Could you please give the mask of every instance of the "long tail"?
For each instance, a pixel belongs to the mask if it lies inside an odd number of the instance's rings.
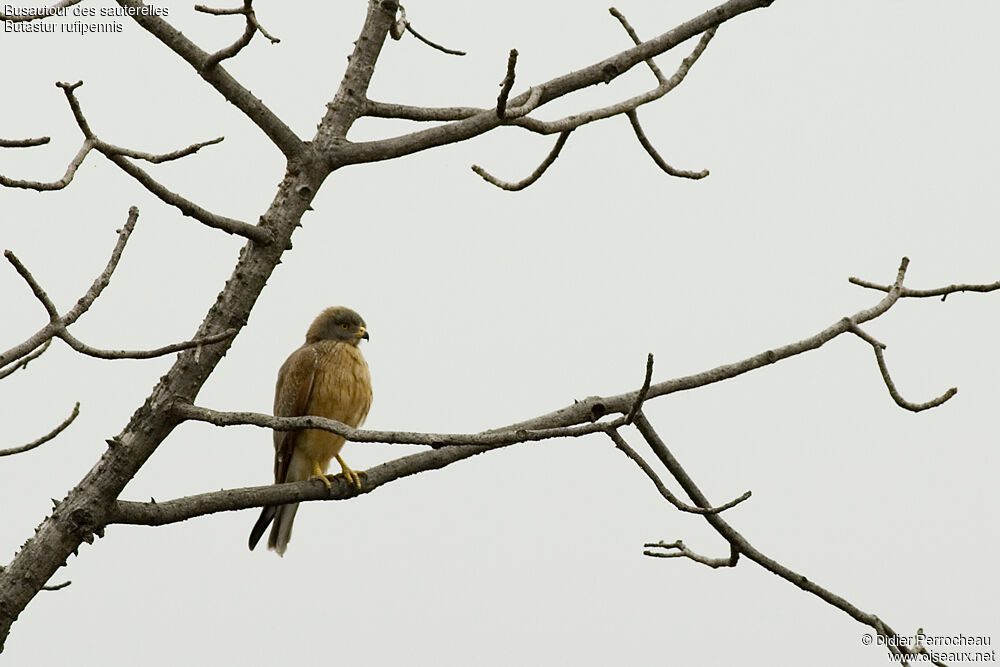
[[[293,503],[277,506],[268,506],[263,508],[260,516],[252,529],[248,543],[250,550],[253,550],[269,525],[271,526],[268,542],[268,548],[276,551],[279,555],[283,555],[290,540],[294,519],[299,503]]]
[[[273,506],[264,506],[260,515],[253,527],[249,537],[248,544],[250,550],[252,551],[259,541],[263,534],[274,518],[276,514],[277,507]]]
[[[269,535],[268,548],[276,551],[278,555],[283,556],[291,537],[294,518],[300,503],[284,504],[276,508],[276,513],[273,524]]]

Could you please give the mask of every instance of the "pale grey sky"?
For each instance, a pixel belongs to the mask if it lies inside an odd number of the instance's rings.
[[[545,413],[587,396],[638,388],[647,352],[655,353],[657,381],[731,362],[805,337],[879,300],[879,294],[848,284],[848,275],[889,283],[903,255],[910,256],[910,287],[999,279],[997,4],[988,2],[779,2],[725,24],[680,88],[639,112],[651,140],[673,166],[713,172],[699,182],[667,178],[641,149],[624,117],[575,131],[550,172],[523,193],[500,192],[468,170],[475,163],[510,181],[531,173],[555,140],[513,129],[393,162],[347,169],[331,175],[244,330],[197,399],[215,409],[269,412],[276,370],[322,307],[348,304],[366,317],[375,397],[369,428],[471,432]],[[886,650],[861,644],[868,628],[745,560],[732,570],[642,556],[642,542],[681,539],[701,554],[726,555],[726,544],[698,518],[676,513],[609,440],[593,438],[520,445],[392,484],[352,501],[303,505],[287,556],[245,549],[255,510],[205,517],[162,528],[113,526],[53,578],[73,585],[37,597],[17,621],[2,656],[8,665],[271,665],[321,660],[343,665],[887,664]],[[1000,295],[957,294],[948,298],[901,302],[867,329],[883,342],[896,384],[907,399],[922,402],[956,385],[960,394],[939,409],[912,415],[891,402],[868,346],[852,336],[726,383],[654,400],[646,410],[675,454],[714,502],[755,493],[726,516],[757,548],[886,621],[898,632],[1000,637],[1000,587],[991,556],[1000,545],[996,510]],[[159,153],[225,134],[225,141],[179,162],[148,168],[164,184],[217,213],[254,222],[270,201],[285,164],[267,139],[175,56],[131,22],[118,35],[0,34],[0,137],[52,136],[46,147],[0,151],[0,173],[13,178],[57,180],[82,140],[56,81],[85,81],[77,93],[93,129],[108,142]],[[104,266],[130,205],[140,207],[140,219],[111,286],[72,332],[95,347],[152,347],[189,338],[227,279],[243,242],[184,218],[95,153],[63,192],[0,191],[0,246],[14,250],[62,309],[70,308]],[[375,99],[436,106],[493,104],[510,47],[520,50],[516,91],[625,49],[629,38],[600,2],[478,4],[410,1],[407,16],[424,35],[470,53],[450,58],[407,38],[386,45],[370,91]],[[82,415],[60,439],[24,455],[0,459],[0,564],[8,561],[52,506],[85,474],[173,360],[99,362],[60,344],[0,385],[0,448],[31,440],[63,419],[79,399]],[[280,45],[258,38],[226,67],[302,136],[310,138],[338,82],[367,3],[259,3],[258,16]],[[125,499],[160,500],[271,481],[271,434],[258,429],[179,426],[125,491]],[[44,324],[46,315],[12,268],[0,269],[0,349],[17,344]],[[196,14],[189,3],[165,2],[171,23],[209,49],[229,43],[243,30],[239,19]],[[654,36],[707,9],[710,1],[618,4],[642,36]],[[649,71],[641,69],[541,111],[550,119],[651,87]],[[414,451],[410,448],[348,443],[344,456],[358,470]],[[351,138],[398,135],[409,123],[367,120]],[[658,60],[670,72],[688,45]]]

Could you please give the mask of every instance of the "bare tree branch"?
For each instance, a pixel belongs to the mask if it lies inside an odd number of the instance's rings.
[[[219,16],[226,15],[237,15],[241,14],[245,15],[248,25],[252,27],[259,32],[272,43],[279,43],[281,40],[269,34],[260,24],[252,7],[252,0],[244,0],[244,6],[240,8],[222,9],[209,8],[203,5],[195,5],[194,9],[197,11]],[[246,38],[248,44],[250,42],[245,33],[241,39]]]
[[[202,421],[219,426],[252,425],[280,430],[318,429],[335,433],[352,442],[365,442],[430,446],[435,448],[463,446],[506,446],[519,443],[567,437],[576,437],[603,432],[608,428],[616,428],[624,424],[624,419],[616,419],[609,422],[534,429],[514,428],[503,428],[471,434],[420,433],[416,432],[363,430],[354,428],[337,421],[315,416],[289,417],[276,417],[260,413],[242,412],[221,412],[177,401],[172,407],[174,414],[184,420]]]
[[[8,456],[22,453],[36,448],[45,443],[54,439],[74,421],[79,414],[80,403],[76,402],[71,414],[60,424],[51,431],[43,436],[27,444],[7,449],[0,449],[0,457]]]
[[[30,362],[43,354],[48,349],[51,344],[51,337],[29,354],[20,359],[15,363],[12,364],[7,368],[0,370],[0,380],[12,374],[18,370],[25,369]]]
[[[572,131],[570,130],[561,133],[553,147],[547,156],[531,175],[524,179],[515,183],[511,183],[498,179],[490,174],[483,168],[478,165],[474,165],[470,168],[486,181],[502,189],[510,191],[519,191],[531,185],[539,179],[557,158]]]
[[[255,23],[250,18],[253,12],[252,7],[252,0],[244,0],[242,11],[237,12],[244,14],[246,20],[244,33],[231,45],[213,53],[204,61],[203,67],[207,69],[214,67],[221,61],[232,57],[236,55],[245,47],[249,44],[256,31]],[[203,6],[197,6],[196,9],[198,9]]]
[[[372,116],[406,118],[417,120],[444,120],[443,115],[451,115],[453,119],[447,124],[386,139],[362,142],[342,142],[330,146],[328,160],[338,166],[389,159],[472,138],[490,130],[502,123],[514,125],[545,134],[561,132],[604,118],[624,113],[663,96],[682,81],[691,67],[704,50],[718,25],[740,14],[771,4],[770,0],[731,0],[650,40],[585,68],[556,78],[536,86],[510,100],[508,104],[524,108],[534,95],[538,100],[530,106],[534,109],[577,90],[601,83],[607,83],[634,66],[668,50],[696,35],[702,34],[701,40],[671,78],[651,91],[611,106],[579,113],[556,121],[543,121],[527,116],[510,120],[498,119],[496,109],[472,111],[470,107],[425,108],[364,101],[364,113]]]
[[[650,385],[652,377],[654,358],[652,353],[648,353],[647,358],[644,380],[642,385],[636,396],[636,398],[628,412],[625,419],[625,424],[629,426],[633,422],[635,415],[642,406],[646,398]]]
[[[883,636],[894,638],[899,637],[891,628],[875,615],[864,612],[846,600],[802,575],[784,566],[756,549],[718,514],[704,514],[705,520],[737,551],[770,572],[778,576],[804,591],[811,593],[831,605],[843,611],[860,623],[870,626]],[[711,507],[711,504],[681,465],[674,457],[641,411],[636,415],[635,424],[640,433],[663,464],[696,505],[704,508]],[[702,557],[679,547],[672,547],[681,555],[714,567],[727,565],[720,560]],[[677,556],[666,556],[650,552],[650,556],[671,557]],[[906,647],[902,645],[901,650],[908,652]],[[735,555],[731,560],[735,563]],[[683,544],[678,542],[670,544]]]
[[[68,580],[67,581],[54,585],[46,585],[42,586],[40,590],[45,591],[57,591],[65,588],[72,584],[72,581]],[[0,565],[0,575],[5,570],[4,566]]]
[[[74,91],[83,84],[82,80],[74,84],[60,83],[55,84],[64,91],[74,117],[86,140],[84,145],[95,148],[116,165],[134,178],[148,190],[162,201],[179,209],[183,215],[191,217],[208,226],[232,234],[243,236],[264,244],[271,242],[271,235],[266,229],[237,220],[218,215],[210,212],[171,191],[151,177],[143,170],[129,161],[126,156],[157,163],[176,159],[193,154],[202,147],[223,141],[221,137],[204,142],[200,142],[174,152],[158,155],[121,148],[100,140],[90,127]]]
[[[690,505],[678,499],[665,485],[649,464],[626,442],[617,429],[605,424],[605,431],[619,449],[629,458],[636,463],[652,482],[663,498],[680,511],[695,514],[717,514],[737,505],[751,497],[751,492],[747,491],[735,499],[723,505],[717,507],[703,508]]]
[[[932,400],[922,403],[917,404],[906,400],[900,395],[891,378],[886,364],[882,348],[878,346],[873,346],[874,351],[879,369],[890,395],[899,406],[911,411],[917,412],[936,407],[942,404],[958,393],[957,387],[951,387],[943,394]]]
[[[83,143],[79,151],[70,162],[62,178],[56,181],[46,182],[12,179],[0,174],[0,185],[6,187],[28,189],[43,191],[49,191],[63,189],[70,183],[89,152],[95,147],[96,143],[88,138]]]
[[[424,122],[439,121],[452,121],[463,120],[487,112],[488,110],[476,107],[427,107],[381,102],[369,99],[365,101],[364,116],[383,118],[394,118]]]
[[[361,490],[338,475],[328,477],[334,482],[329,488],[312,480],[301,482],[211,492],[164,502],[139,503],[118,500],[111,512],[108,523],[162,525],[218,512],[313,500],[342,500],[370,492],[383,485],[426,470],[442,468],[459,460],[519,443],[563,437],[578,437],[621,426],[621,418],[605,424],[588,424],[573,428],[556,428],[536,431],[518,430],[500,430],[475,434],[430,434],[357,430],[335,421],[315,417],[278,418],[252,413],[220,413],[178,402],[172,408],[182,418],[208,421],[217,425],[250,424],[286,430],[293,428],[318,428],[340,434],[354,441],[431,445],[439,448],[418,454],[402,457],[360,473]]]
[[[64,589],[72,584],[72,580],[68,580],[59,584],[53,585],[47,585],[42,587],[42,591],[56,591]]]
[[[34,353],[43,343],[47,344],[53,337],[61,338],[74,349],[89,356],[106,359],[147,359],[231,339],[238,332],[235,328],[150,350],[102,350],[85,344],[69,333],[67,328],[88,310],[110,282],[111,276],[116,269],[128,240],[138,219],[138,209],[131,206],[126,223],[120,231],[118,241],[105,268],[88,290],[65,315],[59,315],[58,310],[47,294],[24,264],[9,249],[3,254],[28,284],[36,298],[41,302],[49,316],[50,322],[27,340],[0,355],[0,369],[21,359],[18,368],[42,353]],[[0,377],[10,374],[15,369],[10,369]]]
[[[648,139],[638,119],[637,111],[633,109],[626,113],[637,138],[642,146],[658,166],[666,173],[672,176],[693,179],[701,179],[709,176],[709,170],[705,169],[697,172],[693,171],[677,169],[668,164],[659,154]]]
[[[57,309],[45,291],[27,268],[13,252],[9,250],[5,250],[4,255],[26,282],[34,295],[42,304],[49,316],[54,319],[59,317]],[[0,356],[0,366],[5,365],[4,357]]]
[[[616,7],[610,7],[609,11],[622,25],[636,46],[643,44],[637,33],[624,16]],[[659,83],[666,83],[666,77],[652,58],[647,58],[645,62],[651,70]]]
[[[175,207],[185,216],[193,218],[205,225],[225,232],[249,238],[260,244],[272,243],[272,236],[267,230],[248,223],[212,213],[170,190],[154,179],[146,172],[117,153],[107,152],[106,157],[165,203]]]
[[[230,329],[223,332],[167,345],[157,348],[146,350],[108,350],[95,348],[80,341],[67,331],[63,330],[58,336],[75,350],[85,355],[106,360],[125,359],[150,359],[185,350],[204,346],[230,339],[238,333],[236,329]]]
[[[1000,290],[1000,281],[987,284],[954,284],[939,288],[920,290],[903,287],[901,297],[922,298],[941,296],[943,301],[950,294],[958,292],[976,292],[985,293]],[[853,277],[849,277],[849,282],[859,286],[884,292],[888,292],[892,289],[892,285],[883,285]]]
[[[274,239],[269,245],[248,242],[231,276],[198,329],[197,340],[244,327],[252,309],[320,185],[332,170],[350,164],[383,160],[474,137],[505,123],[538,132],[566,132],[584,122],[631,111],[655,97],[639,96],[612,106],[561,119],[571,125],[562,127],[524,116],[547,102],[592,85],[611,81],[625,71],[699,34],[699,44],[671,79],[665,79],[651,94],[680,81],[709,40],[715,27],[739,14],[771,4],[770,0],[731,0],[670,31],[584,69],[548,81],[507,100],[504,118],[497,118],[496,109],[436,109],[374,103],[367,101],[368,86],[380,51],[397,15],[395,0],[370,0],[364,25],[340,85],[312,142],[302,141],[206,53],[157,16],[137,14],[135,20],[193,66],[195,70],[266,133],[289,160],[288,170],[260,224]],[[118,498],[130,480],[178,424],[199,414],[212,423],[252,423],[273,428],[323,428],[335,432],[348,427],[336,422],[319,423],[319,417],[281,423],[266,415],[216,413],[192,406],[201,388],[228,349],[228,340],[182,355],[161,380],[92,469],[42,523],[0,577],[0,646],[19,613],[82,542],[90,542],[108,523],[168,523],[213,512],[303,500],[348,497],[359,492],[342,479],[330,486],[309,482],[223,491],[161,503],[129,503]],[[617,430],[631,413],[641,434],[707,520],[730,543],[731,564],[742,554],[887,635],[896,635],[880,620],[760,554],[718,514],[722,508],[712,507],[662,443],[639,408],[644,400],[724,380],[822,346],[829,340],[887,312],[904,293],[905,257],[893,285],[876,305],[841,320],[812,337],[698,374],[653,384],[650,377],[641,390],[607,398],[591,397],[557,411],[499,429],[477,434],[418,434],[353,430],[350,434],[361,441],[378,436],[435,447],[373,468],[363,474],[364,493],[386,483],[518,442]],[[354,143],[345,139],[353,123],[364,114],[412,114],[428,121],[436,115],[453,114],[443,126],[380,141]],[[143,8],[139,0],[116,0],[125,8]],[[616,412],[623,417],[593,423]],[[113,153],[111,145],[94,143]]]
[[[420,41],[429,46],[444,53],[451,55],[463,56],[467,55],[465,51],[457,50],[448,48],[434,42],[425,37],[414,29],[407,18],[405,10],[402,5],[398,5],[399,19],[394,22],[390,30],[390,34],[394,40],[400,40],[405,31],[409,32]]]
[[[143,160],[155,164],[161,163],[174,160],[194,154],[199,150],[204,147],[222,142],[225,138],[221,136],[214,139],[198,142],[184,148],[171,152],[163,154],[154,154],[116,146],[107,143],[102,141],[98,141],[98,148],[104,151],[112,152],[126,157]]]
[[[209,61],[210,55],[197,46],[160,16],[138,13],[130,15],[137,23],[191,65],[205,81],[211,85],[227,100],[239,109],[272,140],[277,148],[290,160],[297,159],[305,154],[306,148],[302,140],[261,101],[240,84],[219,64],[212,65]],[[121,7],[137,9],[145,6],[141,0],[116,0]]]
[[[726,558],[713,558],[701,555],[691,550],[680,540],[669,543],[662,541],[644,544],[643,555],[659,558],[673,558],[684,557],[712,568],[729,567],[735,567],[737,563],[732,557]],[[661,549],[664,551],[654,551],[650,549]]]
[[[856,325],[851,322],[850,331],[870,344],[874,351],[880,372],[891,397],[900,407],[915,412],[921,411],[939,406],[957,394],[958,388],[952,387],[939,397],[923,403],[913,403],[904,399],[898,391],[890,376],[884,356],[884,350],[886,346]]]
[[[544,88],[541,86],[534,86],[529,89],[527,98],[523,104],[513,106],[507,105],[504,116],[504,122],[509,121],[524,117],[538,107],[541,101]]]
[[[33,147],[43,145],[50,142],[50,137],[44,136],[44,137],[21,139],[4,139],[0,138],[0,148],[10,148]]]
[[[522,125],[530,130],[547,134],[573,129],[592,122],[633,111],[638,107],[661,98],[679,85],[702,54],[715,34],[717,27],[711,27],[704,32],[698,43],[689,55],[683,60],[674,74],[655,88],[641,94],[611,105],[578,113],[553,121],[542,121],[535,119],[524,119]],[[608,69],[608,82],[623,73],[612,65]]]
[[[496,112],[497,118],[502,119],[506,118],[506,109],[508,101],[508,97],[513,87],[515,80],[517,59],[519,55],[517,49],[511,49],[508,58],[506,74],[500,85],[501,89],[497,99]]]

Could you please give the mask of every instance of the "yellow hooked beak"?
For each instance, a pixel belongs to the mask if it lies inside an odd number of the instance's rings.
[[[361,326],[359,329],[357,336],[359,341],[362,339],[367,340],[371,339],[365,327]]]

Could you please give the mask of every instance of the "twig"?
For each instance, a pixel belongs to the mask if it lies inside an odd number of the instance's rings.
[[[629,426],[633,422],[635,415],[644,402],[650,386],[653,369],[654,358],[652,353],[648,353],[644,379],[643,383],[625,419],[625,424]]]
[[[130,207],[128,220],[120,231],[118,241],[104,270],[94,281],[88,290],[65,315],[60,315],[56,307],[31,273],[11,251],[7,250],[4,255],[28,284],[36,298],[41,302],[49,316],[50,322],[26,341],[0,355],[0,369],[18,360],[23,364],[42,352],[29,356],[41,345],[56,337],[61,338],[74,349],[86,355],[104,359],[148,359],[229,339],[236,335],[237,329],[231,329],[186,341],[172,344],[151,350],[102,350],[85,344],[69,333],[67,328],[88,310],[107,286],[119,262],[126,244],[138,219],[138,208]]]
[[[939,397],[923,403],[912,403],[902,397],[891,378],[884,356],[885,345],[876,339],[851,321],[848,326],[850,331],[871,345],[874,351],[878,366],[882,377],[891,397],[899,406],[911,411],[917,412],[937,407],[956,395],[958,391],[957,387],[952,387]]]
[[[60,424],[48,433],[37,439],[27,444],[7,449],[0,449],[0,457],[19,454],[34,449],[45,443],[54,439],[74,421],[79,414],[80,403],[76,402],[71,414]]]
[[[62,178],[56,181],[46,182],[13,179],[0,175],[0,185],[7,187],[29,189],[40,191],[50,191],[62,189],[68,186],[89,152],[95,147],[96,142],[88,139],[83,144],[78,152],[71,160]]]
[[[106,350],[92,347],[82,342],[64,330],[58,335],[75,350],[85,355],[106,360],[127,359],[150,359],[185,350],[215,343],[232,338],[239,332],[235,329],[230,329],[220,333],[171,344],[148,350]]]
[[[72,584],[72,580],[68,580],[59,584],[53,585],[47,585],[43,586],[41,590],[48,591],[57,591],[65,588]]]
[[[185,216],[191,217],[207,226],[227,233],[245,237],[263,245],[267,245],[273,242],[273,237],[266,229],[237,220],[213,213],[168,189],[142,169],[117,153],[107,153],[107,157],[120,168],[135,179],[151,193],[167,204],[175,207]]]
[[[43,137],[24,139],[4,139],[0,138],[0,147],[7,148],[34,147],[50,143],[50,137],[45,136]]]
[[[936,398],[923,403],[913,403],[903,398],[898,391],[891,378],[884,357],[884,353],[881,347],[877,346],[873,346],[874,351],[880,372],[888,390],[891,396],[897,405],[913,412],[917,412],[936,407],[942,404],[958,393],[957,387],[952,387]]]
[[[1000,290],[1000,281],[987,284],[954,284],[938,288],[921,290],[903,287],[901,296],[911,298],[924,298],[941,296],[943,301],[950,294],[958,292],[974,292],[985,293]],[[883,285],[849,276],[848,281],[853,284],[863,287],[884,292],[888,292],[892,289],[892,285]]]
[[[662,541],[655,543],[647,543],[643,545],[645,549],[643,555],[659,558],[671,558],[684,557],[712,568],[729,567],[735,567],[738,561],[733,559],[732,555],[728,558],[713,558],[704,556],[692,551],[680,540],[669,543]],[[652,551],[648,549],[662,549],[665,551]]]
[[[642,146],[658,166],[666,173],[672,176],[693,179],[701,179],[709,176],[709,171],[705,169],[698,171],[681,170],[673,167],[666,162],[652,145],[645,133],[639,121],[636,109],[625,112],[637,137]]]
[[[164,202],[179,209],[182,214],[195,219],[207,226],[251,239],[262,244],[272,243],[272,236],[266,229],[210,212],[168,189],[127,159],[131,157],[157,163],[191,155],[204,146],[218,143],[222,138],[196,143],[174,152],[157,155],[122,148],[100,140],[90,127],[74,91],[83,84],[82,80],[72,84],[62,82],[55,84],[63,90],[75,119],[85,138],[84,149],[95,148],[106,157]],[[81,162],[86,153],[82,148],[79,157]]]
[[[420,41],[429,46],[444,53],[451,55],[463,56],[467,55],[465,51],[447,48],[428,39],[414,29],[406,16],[406,12],[402,5],[399,6],[400,19],[391,27],[391,36],[398,41],[402,36],[403,30],[410,32],[416,38]]]
[[[206,82],[218,91],[223,97],[237,108],[267,136],[289,161],[300,159],[307,151],[307,145],[273,111],[221,67],[205,68],[204,62],[208,55],[192,41],[160,16],[137,13],[130,16],[133,20],[194,68]],[[139,9],[144,6],[141,0],[117,0],[124,7]]]
[[[523,126],[530,130],[547,134],[568,129],[573,129],[582,125],[625,113],[664,96],[683,82],[691,68],[698,60],[715,34],[716,28],[711,28],[703,33],[698,43],[689,55],[683,59],[674,74],[654,89],[615,104],[575,114],[553,121],[542,121],[535,119],[523,119]]]
[[[737,505],[748,499],[752,495],[749,490],[737,498],[721,506],[705,508],[692,506],[678,499],[665,485],[649,464],[625,441],[616,428],[612,428],[609,424],[604,430],[619,449],[635,462],[653,483],[662,497],[677,509],[684,512],[695,514],[717,514]]]
[[[245,47],[249,44],[256,31],[255,23],[249,19],[252,12],[252,0],[244,0],[243,7],[239,13],[244,14],[246,20],[244,33],[231,45],[211,54],[203,61],[202,66],[206,70],[215,67],[221,61],[232,57],[236,55]]]
[[[557,158],[572,131],[570,130],[561,133],[550,152],[539,166],[526,178],[520,181],[513,183],[500,180],[490,174],[483,168],[478,165],[472,165],[472,170],[489,183],[508,191],[519,191],[531,185],[539,179]]]
[[[129,239],[137,223],[139,212],[137,206],[131,206],[129,210],[127,220],[121,229],[117,230],[118,239],[106,265],[104,269],[93,282],[90,287],[69,312],[61,318],[61,325],[65,327],[75,322],[93,304],[110,282],[111,277],[117,267]]]
[[[804,591],[808,592],[846,613],[858,622],[868,625],[887,637],[894,637],[898,636],[891,628],[875,615],[864,612],[843,598],[822,587],[803,575],[787,568],[758,550],[718,514],[707,514],[703,517],[731,546],[733,562],[740,553],[765,569]],[[635,424],[646,441],[684,490],[699,507],[707,507],[711,504],[680,464],[673,456],[641,411],[636,416]]]
[[[70,579],[66,581],[55,585],[45,585],[41,587],[41,590],[46,591],[57,591],[67,587],[73,583]],[[0,565],[0,574],[5,570],[4,566]]]
[[[844,318],[849,331],[853,333],[874,347],[878,348],[885,349],[886,345],[882,343],[861,328],[848,318]]]
[[[515,49],[510,49],[506,74],[501,83],[501,90],[497,98],[496,115],[501,120],[505,118],[508,99],[509,94],[514,85],[516,70],[516,64],[519,52]]]
[[[164,154],[153,154],[115,146],[102,141],[98,141],[98,147],[102,153],[106,151],[127,157],[136,159],[140,159],[152,163],[157,164],[185,157],[195,153],[202,148],[222,142],[225,138],[221,136],[214,139],[198,142],[184,148]]]
[[[434,42],[425,37],[414,29],[411,23],[407,21],[405,24],[405,29],[420,41],[429,46],[450,55],[463,56],[467,55],[467,52],[460,50],[448,48]]]
[[[576,71],[552,79],[534,88],[541,91],[536,108],[574,92],[607,80],[611,73],[617,76],[697,35],[702,37],[689,56],[684,59],[673,76],[654,89],[611,106],[577,113],[556,121],[545,121],[527,116],[508,120],[497,114],[497,107],[476,110],[468,107],[432,108],[362,101],[363,114],[382,117],[397,117],[423,121],[446,120],[446,124],[401,135],[372,141],[340,142],[325,147],[327,158],[331,163],[341,166],[394,158],[476,137],[495,128],[500,123],[512,125],[543,134],[559,133],[604,118],[620,114],[661,97],[678,85],[705,49],[717,26],[739,14],[770,5],[772,0],[729,0],[729,1],[641,44]],[[514,103],[523,105],[531,93],[525,92],[515,98]]]
[[[211,8],[200,4],[196,4],[193,10],[200,12],[218,16],[229,15],[236,15],[245,14],[245,7],[237,8]]]
[[[616,7],[611,7],[608,12],[617,19],[618,19],[629,36],[637,46],[643,44],[641,40],[634,29],[620,11]],[[662,84],[666,82],[666,77],[651,57],[645,60],[645,61],[658,81]]]
[[[51,344],[51,338],[50,338],[28,355],[20,359],[9,367],[0,371],[0,379],[7,377],[18,370],[25,369],[30,362],[43,354],[48,349]]]
[[[10,262],[17,272],[26,282],[34,295],[41,303],[52,320],[59,318],[57,308],[45,291],[27,268],[11,250],[4,250],[4,257]]]

